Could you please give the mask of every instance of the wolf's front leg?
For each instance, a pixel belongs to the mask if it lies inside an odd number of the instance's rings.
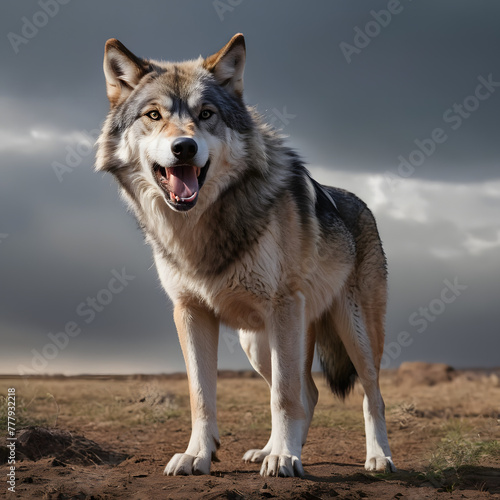
[[[216,390],[217,368],[217,355],[219,323],[214,314],[198,303],[176,303],[174,310],[174,317],[186,365],[189,383],[192,426],[192,433],[188,447],[185,452],[174,455],[166,467],[164,473],[169,475],[210,474],[211,461],[215,458],[216,451],[219,445],[219,437],[216,419]]]
[[[279,305],[275,308],[270,335],[272,377],[271,396],[272,428],[272,448],[269,455],[264,458],[261,470],[262,476],[304,476],[304,470],[300,458],[315,402],[308,398],[309,391],[307,374],[309,351],[306,341],[305,308],[305,299],[301,292],[297,292],[294,296],[283,298]]]

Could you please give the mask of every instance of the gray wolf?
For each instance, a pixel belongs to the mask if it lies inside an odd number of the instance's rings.
[[[316,345],[329,386],[335,394],[345,397],[358,376],[365,392],[363,407],[366,427],[366,470],[394,470],[386,429],[383,400],[379,388],[379,368],[383,350],[386,297],[386,263],[374,218],[365,204],[354,195],[341,189],[319,185],[311,177],[297,154],[285,144],[284,139],[243,102],[243,77],[246,53],[243,34],[236,34],[217,54],[180,63],[160,62],[137,57],[115,39],[106,41],[104,67],[110,110],[98,141],[96,171],[108,171],[117,179],[123,197],[134,212],[152,249],[160,281],[174,305],[174,318],[187,369],[192,419],[192,434],[185,452],[174,455],[164,470],[167,475],[208,474],[219,445],[216,410],[217,347],[220,323],[239,330],[242,346],[254,368],[264,377],[270,388],[272,433],[265,447],[246,451],[243,460],[262,463],[262,476],[304,476],[301,454],[319,395],[310,371]]]

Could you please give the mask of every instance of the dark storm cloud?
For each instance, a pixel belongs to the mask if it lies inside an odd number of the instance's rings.
[[[308,6],[303,2],[244,2],[224,12],[222,23],[212,2],[121,2],[119,6],[94,2],[72,2],[60,6],[59,11],[16,55],[6,37],[2,48],[4,64],[16,70],[2,75],[3,92],[30,105],[44,99],[54,121],[64,126],[82,128],[99,125],[105,103],[101,66],[104,41],[114,35],[139,56],[179,60],[214,53],[238,30],[246,32],[248,56],[246,75],[247,100],[263,109],[285,107],[296,116],[287,133],[300,136],[307,148],[307,157],[311,162],[374,171],[398,166],[398,155],[407,157],[415,147],[414,140],[428,138],[435,127],[450,128],[443,120],[443,113],[473,93],[480,75],[500,81],[500,71],[497,61],[500,39],[497,23],[500,13],[500,5],[494,2],[444,1],[440,2],[400,0],[400,14],[393,14],[385,27],[380,26],[378,35],[368,38],[368,45],[352,55],[349,64],[340,47],[340,43],[359,44],[364,40],[356,38],[357,29],[373,33],[374,12],[387,11],[388,1],[366,2],[316,2]],[[480,105],[418,171],[417,176],[455,181],[497,177],[500,96],[494,94]],[[38,2],[10,3],[0,22],[1,33],[22,32],[23,18],[31,20],[40,7]],[[45,116],[40,108],[37,117]],[[470,171],[472,161],[477,167]]]
[[[494,364],[499,345],[493,334],[499,319],[494,299],[498,294],[497,245],[498,223],[491,214],[498,210],[500,88],[492,85],[487,99],[473,101],[480,78],[500,83],[498,19],[500,4],[489,1],[399,1],[399,12],[386,19],[390,1],[299,1],[273,2],[244,0],[235,6],[224,0],[216,4],[227,6],[217,11],[213,2],[117,1],[42,1],[6,2],[0,18],[2,69],[0,76],[0,144],[1,164],[0,201],[0,330],[2,337],[2,371],[15,371],[18,361],[27,364],[49,341],[48,334],[60,332],[68,321],[77,322],[83,329],[48,366],[48,371],[173,371],[183,367],[170,306],[158,282],[150,253],[131,215],[126,212],[111,177],[92,173],[93,153],[87,145],[101,125],[108,109],[102,65],[104,42],[114,36],[140,57],[177,60],[209,55],[220,49],[237,31],[246,35],[245,98],[292,137],[290,141],[311,164],[325,169],[327,181],[359,192],[375,209],[389,258],[391,294],[388,317],[388,342],[396,341],[399,332],[409,328],[408,316],[440,295],[443,280],[458,277],[470,286],[423,334],[418,334],[396,360],[413,359],[443,360],[461,365]],[[124,268],[136,278],[88,323],[77,312],[78,305],[105,289],[114,271]],[[248,367],[232,333],[224,329],[220,347],[221,367]],[[424,160],[409,173],[409,187],[391,187],[384,180],[388,170],[399,180],[400,155],[408,162],[414,150],[413,160]],[[439,127],[447,139],[432,146],[428,140]],[[340,46],[343,42],[356,48],[347,59]],[[428,156],[416,143],[433,152]],[[376,35],[363,38],[365,30]]]

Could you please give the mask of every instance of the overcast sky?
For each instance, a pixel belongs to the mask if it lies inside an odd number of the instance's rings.
[[[390,281],[385,367],[395,367],[405,360],[441,361],[459,367],[500,366],[500,29],[500,2],[483,0],[299,1],[230,0],[210,1],[66,1],[64,5],[53,0],[9,1],[2,3],[0,21],[2,69],[0,73],[0,373],[36,370],[48,373],[155,373],[185,370],[168,301],[159,284],[149,248],[120,199],[112,177],[93,172],[94,152],[89,146],[105,118],[108,107],[102,70],[103,47],[107,38],[116,37],[138,56],[177,61],[217,52],[235,32],[244,32],[246,39],[245,97],[288,135],[290,144],[299,150],[317,180],[351,190],[363,198],[376,214],[389,263]],[[219,367],[234,369],[250,368],[232,331],[222,330]],[[71,336],[57,334],[66,328]]]

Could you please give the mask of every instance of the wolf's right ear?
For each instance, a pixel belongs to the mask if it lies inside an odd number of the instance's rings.
[[[130,52],[122,43],[115,39],[110,39],[106,42],[103,66],[106,81],[107,95],[112,108],[114,107],[126,98],[146,73],[147,63]]]
[[[244,37],[240,32],[233,37],[220,51],[205,59],[203,65],[206,69],[212,73],[220,85],[224,87],[230,92],[235,94],[241,98],[243,91],[243,77],[246,55],[246,51]]]

